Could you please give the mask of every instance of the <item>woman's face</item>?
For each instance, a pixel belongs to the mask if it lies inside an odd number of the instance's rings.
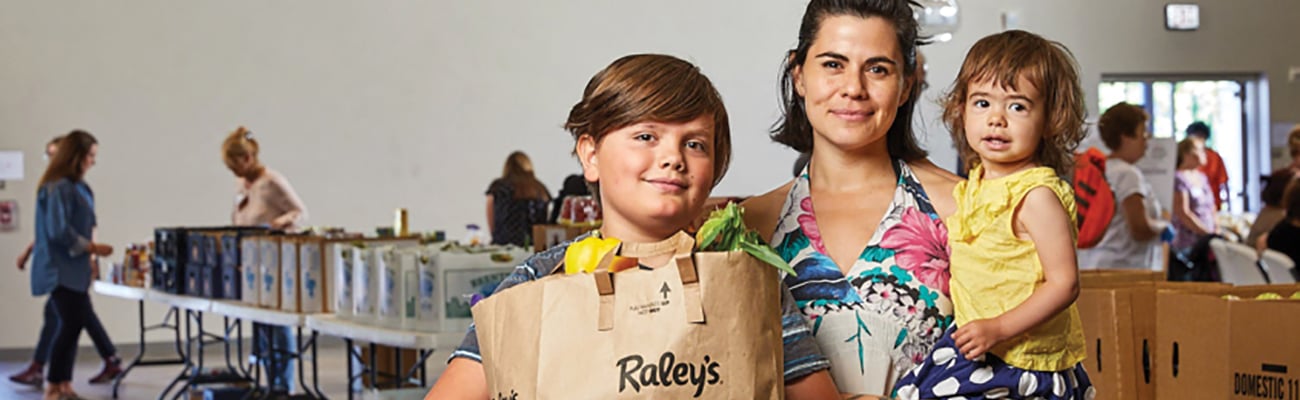
[[[1144,157],[1148,149],[1150,136],[1147,130],[1145,123],[1139,124],[1135,132],[1131,135],[1121,135],[1121,140],[1120,151],[1132,157],[1131,163]]]
[[[96,164],[97,151],[98,145],[96,144],[91,146],[88,152],[82,161],[81,166],[82,174],[88,173],[91,168]]]
[[[1189,151],[1185,154],[1183,154],[1184,164],[1185,169],[1198,168],[1206,164],[1206,153],[1203,141],[1193,140],[1193,145]]]
[[[839,15],[823,19],[804,62],[792,70],[795,89],[804,102],[806,113],[814,132],[814,148],[819,142],[847,151],[853,151],[877,147],[883,152],[886,147],[886,135],[894,121],[899,107],[907,101],[911,85],[904,75],[904,61],[894,25],[883,18]]]
[[[240,156],[234,157],[226,161],[228,169],[237,177],[245,177],[252,168],[253,170],[254,163],[251,156],[244,155],[246,156]]]

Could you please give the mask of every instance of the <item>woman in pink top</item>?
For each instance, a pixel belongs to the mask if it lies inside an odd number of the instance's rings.
[[[232,217],[233,224],[239,226],[268,226],[273,229],[288,230],[298,227],[306,218],[307,213],[304,205],[284,176],[262,164],[258,158],[259,146],[248,129],[241,126],[229,135],[223,144],[223,156],[225,164],[236,176],[236,194]]]
[[[223,143],[223,159],[226,165],[236,177],[236,194],[232,215],[232,223],[237,226],[265,226],[279,230],[291,230],[300,226],[306,218],[306,209],[284,176],[262,164],[258,158],[259,146],[251,131],[241,126],[229,135]],[[254,330],[257,335],[253,350],[267,369],[273,391],[287,393],[292,390],[292,359],[284,359],[284,353],[277,353],[272,356],[278,358],[274,364],[262,354],[269,340],[275,341],[275,349],[297,349],[297,341],[288,327],[264,325],[255,323]],[[276,371],[271,371],[271,365],[276,365]]]

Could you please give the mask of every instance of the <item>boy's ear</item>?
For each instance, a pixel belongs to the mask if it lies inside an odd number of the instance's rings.
[[[575,152],[582,166],[584,179],[590,183],[599,181],[599,172],[597,152],[597,144],[595,138],[590,135],[583,135],[579,137],[575,146]]]

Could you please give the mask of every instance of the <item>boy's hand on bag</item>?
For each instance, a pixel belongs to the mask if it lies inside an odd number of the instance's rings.
[[[952,336],[957,347],[967,360],[974,360],[980,357],[994,346],[1006,339],[1005,334],[1000,322],[996,319],[983,319],[973,321],[957,329]]]

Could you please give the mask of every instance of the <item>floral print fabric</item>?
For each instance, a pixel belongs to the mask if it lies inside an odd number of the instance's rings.
[[[949,299],[949,253],[947,229],[934,210],[924,190],[905,162],[894,160],[898,180],[893,201],[862,253],[844,273],[827,255],[816,220],[809,188],[809,174],[806,168],[797,178],[789,193],[777,227],[771,238],[772,247],[795,268],[799,275],[784,277],[800,309],[806,317],[820,346],[831,360],[833,377],[842,392],[888,394],[898,379],[922,361],[952,322],[952,305]]]

